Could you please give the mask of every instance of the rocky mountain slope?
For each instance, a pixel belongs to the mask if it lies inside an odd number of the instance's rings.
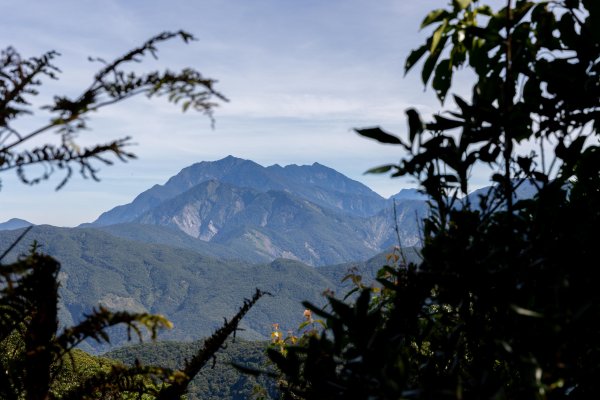
[[[316,163],[310,166],[289,165],[285,167],[275,165],[264,167],[252,161],[229,156],[218,161],[197,163],[185,168],[162,185],[156,185],[139,195],[129,204],[117,207],[102,214],[93,224],[102,225],[129,222],[162,202],[173,198],[197,185],[210,180],[216,180],[235,186],[263,191],[275,190],[290,192],[321,206],[336,209],[360,216],[372,215],[384,207],[385,199],[367,187],[346,177],[335,170]]]
[[[309,166],[292,165],[263,167],[251,161],[230,156],[218,161],[198,163],[186,168],[162,185],[157,185],[139,195],[130,203],[105,212],[89,226],[106,229],[112,226],[128,224],[129,237],[134,236],[133,226],[148,225],[160,226],[184,233],[197,241],[192,247],[201,247],[198,241],[214,244],[217,249],[226,248],[246,260],[269,261],[278,258],[292,259],[316,266],[368,258],[395,244],[411,246],[420,243],[418,220],[426,210],[425,201],[422,195],[413,190],[402,191],[392,199],[385,199],[360,183],[352,180],[334,170],[317,163]],[[154,236],[152,243],[172,244],[172,237],[161,242]]]

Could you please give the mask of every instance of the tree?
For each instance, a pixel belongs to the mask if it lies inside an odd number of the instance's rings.
[[[600,370],[597,320],[600,316],[600,300],[596,283],[589,278],[597,266],[595,249],[600,240],[600,147],[598,143],[600,112],[600,3],[592,0],[509,1],[498,11],[480,1],[453,0],[448,8],[435,10],[426,16],[421,26],[434,29],[424,45],[410,53],[405,66],[407,72],[422,58],[422,83],[431,85],[443,105],[451,86],[454,71],[468,66],[477,76],[469,101],[454,95],[455,109],[435,115],[426,124],[415,109],[407,110],[408,134],[405,139],[376,127],[356,130],[359,134],[386,143],[399,145],[405,154],[399,163],[373,168],[371,172],[415,177],[430,199],[431,215],[424,220],[424,243],[420,265],[385,265],[378,278],[380,295],[366,288],[349,304],[331,297],[327,309],[309,308],[327,320],[327,329],[302,346],[288,347],[286,355],[271,350],[270,356],[283,373],[283,391],[288,398],[380,398],[533,399],[592,398],[600,389],[596,378]],[[468,196],[471,171],[482,166],[489,168],[495,187],[478,198]],[[518,199],[515,191],[524,184],[537,187],[534,199]]]
[[[83,399],[136,398],[177,399],[184,395],[191,380],[215,355],[230,335],[234,334],[241,319],[264,293],[257,290],[251,299],[246,299],[236,315],[204,342],[204,346],[186,364],[182,370],[174,371],[159,367],[138,365],[131,367],[115,364],[97,368],[79,380],[73,381],[64,375],[80,368],[75,360],[86,360],[76,352],[76,346],[85,340],[109,342],[108,327],[124,324],[130,337],[135,334],[141,341],[146,328],[154,340],[160,328],[169,328],[171,324],[164,316],[143,313],[113,312],[101,307],[86,315],[78,325],[59,330],[57,315],[60,263],[51,257],[40,253],[34,242],[31,252],[12,264],[0,265],[0,398],[5,399]],[[57,169],[66,172],[57,189],[61,189],[71,176],[74,168],[78,168],[82,176],[97,179],[96,163],[112,164],[107,156],[111,154],[123,162],[135,156],[126,150],[130,138],[119,139],[88,148],[80,148],[76,143],[77,133],[86,128],[90,113],[138,95],[165,96],[175,104],[180,103],[184,111],[191,108],[211,116],[217,100],[226,101],[225,97],[213,89],[214,80],[204,78],[195,70],[152,72],[139,75],[125,70],[127,64],[140,62],[149,54],[156,57],[158,44],[177,37],[186,42],[195,39],[188,32],[180,31],[174,33],[166,32],[156,36],[112,62],[94,59],[103,65],[88,87],[76,99],[56,95],[52,104],[44,107],[52,116],[47,124],[29,132],[21,132],[15,128],[14,121],[33,113],[29,98],[38,94],[37,88],[42,84],[41,78],[57,79],[58,69],[51,61],[59,54],[52,50],[40,57],[24,59],[11,47],[0,53],[0,172],[15,170],[22,183],[33,184],[49,178]],[[32,139],[50,132],[58,133],[61,144],[31,145]],[[29,168],[40,164],[45,171],[33,177],[28,175]],[[0,262],[27,233],[26,229],[19,239],[0,256]]]
[[[125,149],[131,138],[122,138],[87,148],[80,148],[76,142],[77,134],[87,128],[90,114],[103,108],[140,95],[151,97],[166,96],[170,102],[181,104],[183,111],[191,109],[205,113],[212,119],[213,110],[218,101],[227,101],[225,97],[213,88],[215,81],[190,68],[178,72],[166,71],[153,71],[141,74],[125,69],[131,64],[139,63],[149,55],[157,58],[158,44],[178,37],[186,43],[196,39],[190,34],[184,31],[164,32],[151,38],[143,44],[111,62],[98,58],[89,58],[104,65],[93,78],[89,86],[73,99],[63,96],[55,96],[53,103],[42,107],[50,113],[49,123],[25,133],[14,128],[14,121],[33,114],[29,97],[37,95],[43,78],[58,79],[59,70],[52,62],[59,54],[55,51],[50,51],[39,57],[23,59],[15,49],[8,47],[0,53],[0,172],[15,170],[23,183],[34,184],[48,178],[57,170],[64,170],[65,175],[58,188],[62,187],[71,176],[75,166],[83,177],[97,178],[97,171],[93,163],[98,162],[106,164],[113,163],[105,156],[112,155],[123,161],[136,157]],[[61,143],[29,146],[33,138],[52,132],[57,133]],[[44,166],[44,172],[33,177],[27,175],[25,170],[34,165]]]

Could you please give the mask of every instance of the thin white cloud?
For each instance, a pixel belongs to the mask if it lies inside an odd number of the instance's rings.
[[[219,80],[218,89],[232,100],[216,110],[216,130],[205,117],[181,111],[161,100],[149,101],[139,99],[108,108],[91,117],[91,131],[81,133],[80,142],[90,144],[130,135],[138,145],[133,149],[141,159],[131,163],[102,169],[100,184],[76,179],[58,194],[53,192],[53,183],[34,188],[25,188],[8,176],[2,176],[4,187],[0,192],[0,221],[14,216],[61,225],[72,225],[94,219],[99,213],[131,199],[154,183],[161,183],[184,167],[194,162],[218,159],[230,154],[254,160],[262,164],[310,164],[317,161],[369,184],[385,196],[397,192],[405,182],[363,176],[362,172],[370,167],[399,159],[398,149],[361,138],[350,130],[355,127],[379,125],[400,134],[405,130],[404,110],[412,106],[429,115],[438,108],[432,92],[424,92],[417,72],[403,80],[403,61],[410,49],[420,45],[424,37],[418,33],[418,24],[427,11],[443,4],[386,0],[278,1],[214,0],[132,1],[61,0],[31,3],[0,0],[0,35],[5,45],[13,45],[25,55],[35,55],[54,48],[64,54],[56,63],[65,71],[60,81],[47,83],[42,95],[63,94],[74,95],[89,82],[97,67],[88,63],[87,56],[99,56],[111,59],[160,31],[182,28],[196,34],[199,40],[188,45],[169,43],[161,47],[158,61],[149,60],[136,68],[142,69],[194,67],[207,76]],[[27,127],[35,126],[42,118],[23,123]]]

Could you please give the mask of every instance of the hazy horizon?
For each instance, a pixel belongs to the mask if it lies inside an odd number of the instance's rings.
[[[53,225],[61,227],[75,227],[81,224],[93,222],[100,214],[90,220],[81,221],[74,224],[57,224],[45,222],[39,222],[28,219],[18,215],[3,219],[0,219],[0,223],[6,222],[12,219],[20,219],[38,225]],[[316,161],[309,164],[297,164],[293,163],[287,164],[282,164],[276,163],[268,165],[263,165],[259,163],[258,164],[266,168],[276,165],[278,165],[284,168],[290,166],[311,166],[315,164],[319,164],[329,168],[332,167],[320,162]],[[222,160],[228,157],[232,157],[242,159],[241,157],[238,157],[233,154],[229,154],[220,159],[214,160],[202,160],[198,162],[213,162]],[[387,199],[406,188],[402,188],[397,191],[386,196],[379,193],[378,194]],[[150,189],[153,185],[151,185],[125,203],[123,204],[127,204],[134,200],[136,196],[146,190]],[[122,204],[116,204],[112,207],[101,211],[101,213],[108,211],[114,207]],[[166,181],[154,183],[160,185],[164,185],[168,179]],[[180,172],[178,170],[173,176]],[[370,189],[377,193],[376,191],[371,188]],[[247,160],[251,162],[255,160]],[[97,183],[101,185],[101,182]],[[365,186],[369,186],[365,184]]]

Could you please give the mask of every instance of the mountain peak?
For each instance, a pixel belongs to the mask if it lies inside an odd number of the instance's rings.
[[[390,200],[394,199],[397,200],[426,200],[428,199],[427,195],[422,192],[421,190],[413,188],[409,188],[407,189],[403,189],[399,192],[391,196]]]
[[[234,155],[229,155],[219,160],[213,161],[216,163],[222,163],[226,162],[229,163],[233,162],[237,163],[242,162],[250,162],[252,161],[248,160],[233,156]]]
[[[337,171],[316,162],[311,165],[289,165],[282,167],[277,164],[267,167],[260,165],[253,161],[229,155],[219,160],[198,162],[182,169],[179,173],[172,177],[163,185],[157,185],[140,194],[129,204],[117,207],[101,215],[93,224],[106,225],[131,222],[144,213],[206,181],[214,180],[241,188],[249,188],[261,192],[273,190],[290,192],[299,197],[324,207],[358,216],[370,216],[378,212],[383,206],[384,199],[364,185],[345,176]]]
[[[24,228],[33,225],[35,225],[30,222],[22,219],[16,218],[12,218],[7,221],[0,223],[0,230],[11,230]]]

